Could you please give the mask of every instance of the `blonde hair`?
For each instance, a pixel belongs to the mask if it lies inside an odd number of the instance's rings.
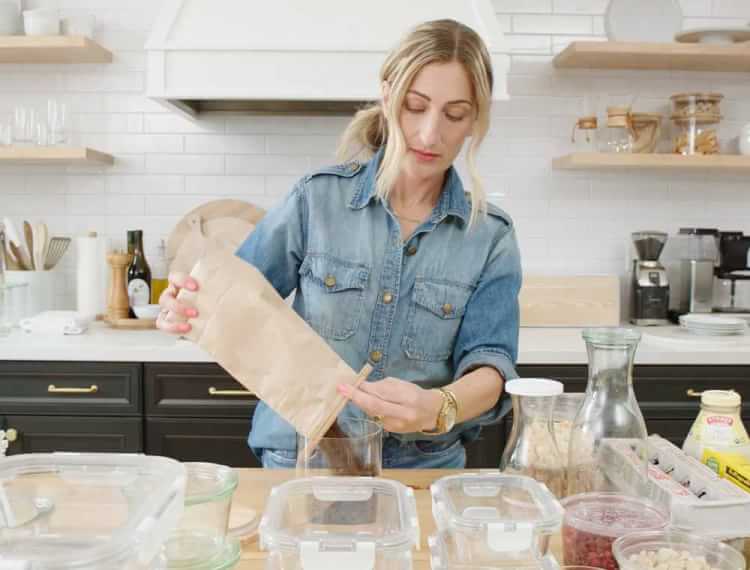
[[[486,195],[476,168],[476,153],[488,130],[493,79],[490,57],[484,42],[474,30],[454,20],[442,19],[423,23],[412,30],[387,57],[380,71],[380,81],[388,83],[390,90],[387,104],[381,101],[357,112],[343,134],[337,153],[340,160],[368,159],[385,144],[385,152],[376,177],[376,194],[386,201],[399,173],[407,148],[405,138],[399,126],[399,117],[406,93],[416,76],[427,64],[457,62],[463,65],[470,79],[476,110],[476,116],[467,155],[467,163],[471,180],[471,212],[469,225],[473,224],[479,213],[486,212]]]

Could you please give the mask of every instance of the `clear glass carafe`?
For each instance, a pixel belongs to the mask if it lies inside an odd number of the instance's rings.
[[[583,330],[583,337],[586,343],[589,364],[588,369],[588,382],[584,401],[576,416],[570,438],[568,460],[567,495],[586,492],[615,490],[605,475],[605,461],[601,455],[607,439],[628,439],[634,451],[632,455],[642,468],[645,477],[647,466],[646,442],[647,432],[644,420],[633,391],[632,370],[635,352],[641,336],[637,330],[625,328],[592,328]]]
[[[560,382],[544,379],[520,379],[507,382],[505,390],[511,395],[513,407],[513,424],[511,433],[501,458],[500,469],[509,474],[517,474],[529,476],[546,485],[550,491],[558,497],[562,497],[565,490],[565,473],[562,458],[553,435],[553,413],[557,396],[563,392],[563,386]]]

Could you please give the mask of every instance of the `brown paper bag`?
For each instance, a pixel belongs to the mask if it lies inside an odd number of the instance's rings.
[[[197,292],[181,290],[177,299],[197,307],[199,317],[190,320],[192,328],[186,336],[214,357],[216,361],[247,389],[253,392],[312,442],[310,452],[333,423],[345,405],[347,400],[337,392],[336,386],[341,383],[358,386],[368,375],[372,368],[367,364],[357,375],[300,316],[291,309],[258,269],[220,247],[214,247],[209,243],[205,253],[189,273],[200,284]]]

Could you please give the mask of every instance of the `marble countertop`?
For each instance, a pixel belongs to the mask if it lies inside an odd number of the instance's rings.
[[[0,360],[174,362],[213,362],[212,357],[193,343],[155,330],[135,331],[114,330],[101,323],[94,323],[85,334],[68,336],[56,335],[30,334],[15,329],[9,336],[0,337]],[[636,364],[750,365],[750,335],[732,338],[722,337],[695,337],[675,327],[650,327],[641,329],[643,336],[636,354]],[[580,328],[521,328],[520,335],[518,364],[587,364],[587,356]]]

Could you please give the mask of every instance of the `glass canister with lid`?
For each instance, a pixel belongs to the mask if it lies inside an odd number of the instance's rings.
[[[543,483],[558,497],[563,497],[565,490],[565,475],[561,449],[559,450],[553,430],[553,416],[556,400],[563,391],[563,384],[553,379],[513,379],[506,384],[506,392],[511,395],[513,407],[513,424],[511,433],[501,458],[500,469],[507,474],[527,475]]]
[[[671,97],[673,107],[671,118],[674,126],[673,147],[673,152],[677,154],[688,155],[702,154],[707,155],[720,153],[720,144],[717,130],[722,118],[720,109],[720,105],[723,95],[716,93],[679,93]]]
[[[750,439],[743,423],[740,412],[741,406],[741,397],[735,390],[708,390],[700,393],[701,401],[700,411],[683,445],[683,452],[703,462],[703,456],[706,449],[722,453],[739,453],[746,456],[750,459]]]
[[[610,153],[632,153],[634,140],[631,119],[631,108],[628,106],[611,106],[607,108],[607,117],[606,124],[602,130],[600,138],[600,148],[601,152]]]

